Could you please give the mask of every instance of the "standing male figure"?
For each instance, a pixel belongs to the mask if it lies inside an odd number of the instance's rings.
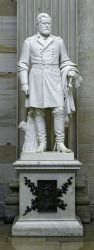
[[[51,19],[49,15],[45,13],[40,13],[37,18],[37,23],[38,33],[35,35],[28,38],[24,41],[22,52],[18,65],[19,71],[19,76],[21,84],[21,90],[26,94],[26,99],[25,106],[29,108],[33,108],[38,141],[39,145],[36,152],[42,152],[46,150],[47,139],[46,138],[46,129],[44,116],[44,112],[43,112],[45,108],[51,108],[54,119],[54,129],[56,141],[56,147],[57,151],[62,152],[71,152],[71,150],[66,148],[64,144],[64,139],[65,135],[64,131],[65,123],[65,118],[64,109],[65,101],[64,99],[69,88],[72,86],[70,82],[70,77],[75,78],[79,83],[79,73],[77,69],[76,65],[71,62],[67,54],[65,46],[63,40],[59,37],[51,35]],[[70,109],[74,111],[74,106],[73,101],[71,98],[70,104],[71,108]]]

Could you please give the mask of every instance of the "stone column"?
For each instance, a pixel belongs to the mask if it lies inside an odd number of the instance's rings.
[[[81,88],[79,88],[78,95],[78,130],[77,128],[78,134],[78,156],[79,160],[83,163],[83,170],[82,174],[85,173],[88,181],[89,187],[90,209],[91,207],[91,218],[94,219],[94,34],[93,30],[94,8],[94,2],[93,0],[87,1],[89,0],[79,0],[78,3],[78,10],[79,20],[78,24],[79,30],[79,41],[78,52],[79,66],[81,74],[83,79],[83,83]]]
[[[68,50],[70,59],[75,63],[77,63],[77,54],[76,52],[77,42],[76,38],[77,40],[77,1],[75,0],[69,0],[68,3]],[[77,106],[76,102],[77,100],[76,93],[77,95],[75,88],[73,91],[75,103],[76,109],[76,113],[74,114],[73,115],[72,119],[70,119],[70,121],[68,133],[68,140],[69,146],[75,154],[75,156],[77,156]]]

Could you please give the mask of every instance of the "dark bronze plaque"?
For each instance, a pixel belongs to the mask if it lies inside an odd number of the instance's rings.
[[[57,181],[55,180],[38,180],[38,212],[57,212]]]

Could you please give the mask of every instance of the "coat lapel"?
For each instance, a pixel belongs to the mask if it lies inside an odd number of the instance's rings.
[[[50,35],[46,41],[44,46],[43,50],[53,42],[53,37]]]
[[[37,39],[37,40],[43,47],[43,51],[51,42],[52,44],[53,38],[51,34],[46,41],[47,42],[45,42],[40,34],[38,34]]]
[[[38,34],[37,38],[37,42],[39,42],[44,48],[45,42],[40,34]]]

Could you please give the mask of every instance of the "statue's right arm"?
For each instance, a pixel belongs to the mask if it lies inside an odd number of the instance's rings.
[[[21,86],[21,90],[27,95],[29,94],[28,90],[29,92],[28,77],[29,66],[30,54],[30,45],[28,40],[26,39],[24,42],[21,55],[18,65],[19,81],[20,79]]]

